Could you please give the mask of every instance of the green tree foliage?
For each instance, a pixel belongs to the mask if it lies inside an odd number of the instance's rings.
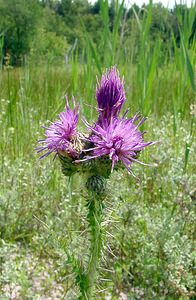
[[[193,43],[196,30],[196,16],[193,9],[189,9],[186,5],[176,5],[173,10],[163,7],[161,3],[155,4],[143,5],[141,8],[135,4],[128,8],[124,5],[122,1],[108,0],[98,0],[93,4],[86,0],[0,0],[0,35],[3,42],[3,47],[2,51],[5,63],[7,54],[11,59],[10,64],[19,64],[25,55],[29,55],[33,58],[49,59],[49,60],[58,58],[71,57],[74,50],[80,54],[88,52],[89,47],[96,50],[101,60],[106,61],[109,63],[120,59],[120,50],[123,44],[125,56],[131,53],[133,62],[136,62],[141,42],[141,36],[145,34],[141,30],[141,24],[146,24],[148,28],[148,40],[153,49],[154,44],[159,39],[161,43],[160,50],[164,56],[170,48],[169,56],[173,55],[171,50],[175,41],[178,48],[181,44],[181,34],[185,40],[186,47],[188,47]],[[111,59],[104,57],[106,51],[102,49],[110,49],[111,53],[110,55]],[[114,55],[114,51],[118,51],[117,56]]]
[[[68,0],[60,0],[56,5],[55,10],[57,14],[61,16],[64,22],[64,24],[66,32],[66,37],[69,44],[73,44],[77,41],[79,48],[81,48],[85,46],[84,36],[82,28],[82,19],[88,14],[89,8],[89,4],[87,0],[74,0],[76,1]]]
[[[37,26],[41,11],[40,10],[40,6],[37,0],[26,1],[22,0],[0,0],[0,32],[2,32],[4,36],[4,44],[3,49],[4,55],[9,54],[11,57],[11,62],[16,65],[21,60],[23,55],[28,54],[30,49],[30,42],[36,31]]]
[[[54,8],[47,4],[48,5],[44,5],[42,12],[42,17],[40,21],[40,25],[37,29],[36,33],[33,38],[31,44],[31,52],[30,52],[32,60],[37,59],[46,60],[51,62],[57,58],[63,59],[69,46],[67,42],[66,35],[66,28],[62,19],[59,15],[55,13]]]

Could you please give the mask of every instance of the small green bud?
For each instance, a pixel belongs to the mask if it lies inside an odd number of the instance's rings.
[[[90,177],[87,180],[86,184],[86,188],[91,192],[95,193],[99,195],[104,193],[106,190],[106,181],[104,177],[98,175],[94,175]]]

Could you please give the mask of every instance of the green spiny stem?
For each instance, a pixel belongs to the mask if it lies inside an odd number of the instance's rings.
[[[90,248],[90,253],[88,266],[86,276],[86,298],[90,300],[94,298],[95,288],[97,277],[98,276],[97,271],[98,270],[101,251],[102,243],[102,232],[101,228],[102,216],[102,203],[101,198],[100,200],[98,196],[92,200],[89,201],[88,206],[89,211],[88,214],[87,218],[89,225],[89,229],[91,237],[90,240],[91,245]]]
[[[98,276],[98,271],[102,245],[102,229],[101,224],[103,216],[102,212],[103,208],[103,201],[106,195],[106,182],[105,178],[99,175],[92,175],[87,178],[86,187],[89,193],[87,200],[87,206],[88,210],[87,217],[90,239],[89,260],[87,266],[86,271],[81,274],[78,281],[80,289],[81,294],[78,300],[90,300],[94,299],[96,289],[95,289]]]

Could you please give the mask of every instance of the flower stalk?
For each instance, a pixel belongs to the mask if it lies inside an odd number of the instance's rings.
[[[86,284],[87,282],[86,291],[86,295],[87,299],[92,300],[95,294],[95,288],[98,277],[98,271],[100,258],[101,254],[102,244],[102,231],[101,224],[103,216],[102,211],[102,201],[98,196],[93,199],[89,199],[87,206],[88,206],[88,212],[87,219],[89,228],[90,240],[90,252],[89,259],[86,276]]]
[[[96,285],[98,278],[98,272],[100,261],[103,244],[103,230],[102,226],[103,216],[103,202],[106,195],[105,190],[106,185],[105,178],[101,176],[94,175],[90,175],[87,180],[86,187],[88,192],[87,201],[87,207],[88,211],[87,216],[89,239],[90,243],[88,260],[86,270],[84,274],[82,275],[80,283],[80,290],[81,294],[78,300],[91,300],[95,298],[96,294]]]

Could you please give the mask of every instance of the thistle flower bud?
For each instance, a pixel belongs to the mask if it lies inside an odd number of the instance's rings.
[[[102,176],[96,175],[94,175],[89,177],[86,183],[86,187],[89,191],[94,193],[98,195],[104,194],[104,193],[106,190],[106,181]]]
[[[109,123],[111,118],[112,117],[118,117],[118,116],[123,105],[126,99],[126,97],[124,87],[124,79],[120,80],[119,71],[115,68],[117,67],[112,67],[111,69],[107,70],[105,74],[103,74],[100,82],[97,82],[96,96],[98,105],[99,117],[99,121],[97,122],[101,123],[105,118]]]

